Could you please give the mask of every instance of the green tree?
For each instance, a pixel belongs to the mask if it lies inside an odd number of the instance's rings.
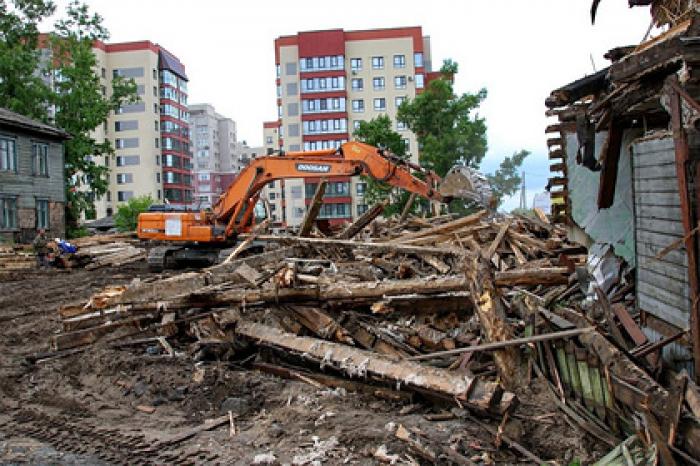
[[[87,5],[74,1],[67,6],[65,18],[57,21],[50,37],[51,56],[50,67],[54,87],[51,102],[56,108],[55,123],[69,133],[71,137],[65,144],[65,171],[67,198],[66,209],[66,222],[69,228],[76,227],[82,213],[91,214],[94,209],[94,199],[107,193],[109,167],[95,163],[98,157],[110,156],[115,152],[109,140],[97,141],[92,134],[94,129],[104,124],[110,113],[123,104],[138,101],[134,80],[127,81],[118,77],[113,80],[111,92],[106,92],[102,89],[93,45],[96,40],[107,40],[108,33],[102,24],[102,18],[97,14],[90,12]]]
[[[513,195],[520,187],[522,180],[518,171],[523,162],[530,152],[526,150],[521,150],[516,152],[510,157],[505,157],[501,163],[499,168],[494,174],[486,176],[491,186],[497,207],[501,205],[505,197]]]
[[[114,217],[115,224],[118,230],[123,232],[134,231],[136,230],[138,221],[138,215],[143,212],[147,211],[154,201],[150,196],[142,196],[138,197],[134,197],[128,200],[127,203],[119,205],[117,212]]]
[[[53,2],[44,0],[0,0],[0,106],[32,118],[47,121],[47,102],[49,98],[49,89],[41,78],[40,70],[39,23],[56,11]]]
[[[361,121],[358,128],[354,131],[353,136],[359,141],[388,150],[402,159],[407,159],[406,146],[400,134],[392,130],[392,120],[386,115],[381,115],[369,121]],[[409,196],[407,192],[365,176],[362,176],[363,181],[368,184],[365,193],[365,198],[370,205],[389,199],[393,202],[385,208],[384,215],[389,216],[402,210]]]
[[[418,95],[412,100],[405,100],[398,110],[398,120],[406,123],[416,135],[420,149],[420,163],[426,168],[434,170],[438,175],[443,176],[458,162],[477,169],[487,150],[486,129],[486,121],[476,113],[479,106],[486,97],[486,88],[474,94],[466,93],[457,96],[453,87],[453,77],[458,71],[457,63],[446,59],[440,72],[442,76],[429,82],[424,92]]]

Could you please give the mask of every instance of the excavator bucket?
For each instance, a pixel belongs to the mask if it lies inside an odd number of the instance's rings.
[[[457,166],[452,168],[442,180],[438,190],[444,198],[453,199],[463,199],[477,204],[482,207],[492,207],[494,200],[491,188],[485,176],[475,170],[465,166]]]

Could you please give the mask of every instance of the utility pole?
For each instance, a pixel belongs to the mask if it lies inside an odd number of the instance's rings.
[[[520,204],[520,209],[524,209],[523,210],[527,209],[526,187],[525,174],[523,170],[521,178],[522,182],[521,183]]]

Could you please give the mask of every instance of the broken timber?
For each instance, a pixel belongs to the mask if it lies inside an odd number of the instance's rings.
[[[382,253],[391,252],[413,254],[419,254],[438,255],[442,256],[460,254],[456,249],[406,245],[398,243],[382,243],[362,242],[349,240],[326,238],[306,238],[285,236],[269,235],[258,235],[258,239],[262,241],[272,241],[291,244],[329,246],[339,246],[368,249],[373,251]]]
[[[263,345],[280,350],[298,353],[304,358],[341,371],[351,376],[360,378],[369,377],[390,382],[425,393],[429,393],[451,400],[455,400],[463,406],[483,412],[504,413],[514,406],[515,398],[513,394],[501,390],[497,383],[485,381],[478,378],[461,375],[442,369],[424,366],[415,362],[397,360],[371,352],[336,343],[305,337],[301,337],[261,324],[250,322],[239,322],[234,330],[236,334],[251,339],[259,345]]]
[[[303,219],[301,224],[298,236],[300,237],[304,237],[309,235],[323,203],[323,198],[327,184],[327,182],[324,178],[319,184]]]
[[[378,216],[382,214],[389,200],[376,204],[370,209],[358,218],[336,237],[339,239],[350,239],[352,238],[370,223]]]

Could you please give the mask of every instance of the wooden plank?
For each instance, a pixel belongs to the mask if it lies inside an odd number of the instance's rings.
[[[669,292],[677,295],[689,297],[687,275],[680,280],[675,278],[666,276],[660,273],[655,269],[651,270],[646,268],[641,268],[637,270],[637,279],[640,284],[645,283],[651,286],[661,286]]]
[[[637,241],[649,244],[657,247],[661,249],[668,245],[671,242],[678,238],[682,238],[682,235],[678,235],[664,234],[656,233],[641,229],[637,229],[636,237]]]
[[[684,251],[675,250],[670,252],[660,259],[656,259],[656,255],[663,249],[663,245],[654,244],[641,241],[638,237],[637,242],[637,255],[641,255],[647,258],[653,259],[659,262],[653,262],[647,261],[647,263],[651,268],[660,263],[672,264],[683,269],[687,269],[687,257],[684,256]]]
[[[662,178],[653,180],[643,179],[634,179],[634,184],[635,192],[668,192],[673,193],[678,191],[677,179],[673,178]]]
[[[687,266],[678,265],[665,261],[656,260],[654,256],[645,256],[637,255],[637,266],[644,269],[653,271],[664,276],[678,280],[687,281]]]
[[[675,178],[675,163],[665,163],[661,164],[644,166],[635,166],[634,173],[634,179],[654,179]]]
[[[677,207],[680,211],[680,198],[678,192],[669,193],[635,192],[635,205],[662,206]]]
[[[666,322],[679,328],[687,328],[689,325],[689,320],[690,316],[689,312],[670,305],[645,294],[638,294],[638,302],[639,308],[653,315]]]
[[[389,201],[385,200],[376,204],[359,217],[336,237],[340,239],[351,239],[377,217],[382,214]]]
[[[681,58],[681,46],[680,37],[676,36],[664,41],[659,42],[649,49],[628,56],[610,66],[609,75],[609,80],[614,81],[625,82],[639,79],[643,75],[656,69],[659,65],[673,61]]]
[[[556,149],[549,152],[548,156],[550,160],[563,159],[565,158],[565,154],[563,150],[561,149]]]
[[[690,306],[690,299],[687,292],[680,294],[676,294],[667,290],[662,286],[666,283],[651,284],[644,282],[640,282],[638,285],[638,293],[644,294],[667,304],[679,308],[677,309],[687,310]]]
[[[298,235],[304,237],[309,235],[323,203],[323,199],[328,181],[324,179],[319,182],[316,191],[301,223]]]
[[[608,126],[608,134],[601,150],[602,169],[600,173],[600,178],[597,203],[599,209],[612,207],[614,200],[616,189],[619,162],[622,149],[622,141],[624,130],[623,125],[613,117]]]
[[[413,254],[432,254],[442,256],[459,254],[460,251],[452,248],[444,247],[440,248],[436,247],[416,246],[406,244],[394,243],[381,243],[363,242],[351,240],[343,240],[331,238],[304,238],[287,236],[269,235],[259,235],[258,239],[262,241],[276,242],[294,244],[301,244],[327,246],[338,246],[373,250],[379,252],[393,252]],[[247,235],[238,235],[242,237]]]
[[[680,207],[664,206],[659,206],[643,204],[637,204],[636,211],[638,216],[647,218],[664,219],[679,222],[681,211]]]
[[[635,226],[639,229],[656,233],[682,237],[684,233],[683,227],[680,222],[653,218],[637,217],[635,221]],[[673,240],[668,241],[670,244]]]

